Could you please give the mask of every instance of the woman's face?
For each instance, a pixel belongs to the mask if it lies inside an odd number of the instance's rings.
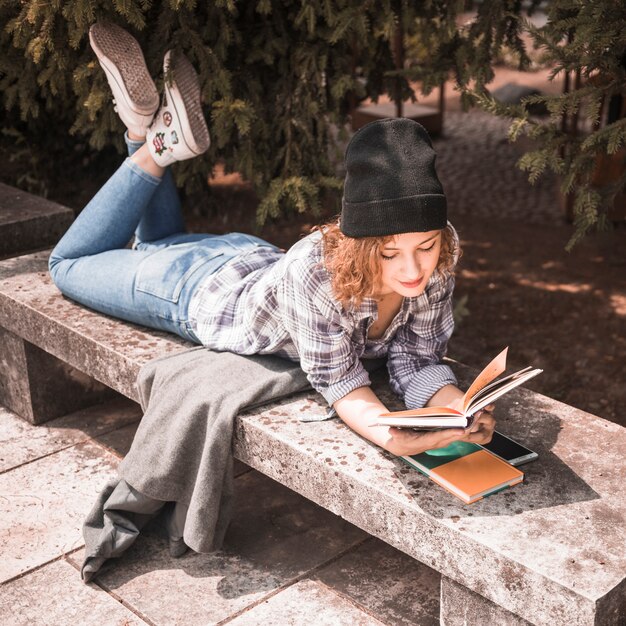
[[[405,233],[397,235],[382,249],[381,263],[381,290],[377,295],[386,295],[394,292],[405,297],[415,297],[424,291],[433,272],[437,266],[441,248],[442,230],[435,230],[430,232]]]

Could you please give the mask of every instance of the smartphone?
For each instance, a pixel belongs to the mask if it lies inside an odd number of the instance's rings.
[[[492,439],[488,444],[480,445],[482,447],[511,464],[511,465],[516,466],[523,464],[538,458],[538,454],[516,442],[510,438],[494,430]]]

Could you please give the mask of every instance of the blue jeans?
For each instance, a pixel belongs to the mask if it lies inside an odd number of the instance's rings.
[[[171,172],[167,170],[161,179],[146,172],[128,158],[98,192],[81,213],[54,249],[49,260],[49,268],[53,281],[64,295],[97,311],[135,323],[175,333],[188,340],[199,343],[188,316],[189,302],[202,280],[237,255],[256,246],[272,246],[260,238],[240,233],[226,235],[192,234],[185,232],[180,203]],[[126,136],[130,156],[143,144],[129,140]],[[135,240],[132,250],[126,247],[134,233]]]

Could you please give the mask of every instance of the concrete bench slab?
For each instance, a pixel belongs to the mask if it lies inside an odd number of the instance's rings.
[[[499,430],[520,440],[539,453],[540,460],[525,467],[527,482],[472,505],[465,505],[395,459],[357,436],[337,420],[310,424],[298,420],[304,413],[325,411],[323,400],[314,392],[302,393],[237,417],[234,447],[237,458],[443,574],[441,623],[452,624],[470,605],[475,615],[505,616],[514,624],[623,624],[626,608],[626,490],[621,469],[626,451],[626,429],[525,389],[518,389],[498,402]],[[152,358],[188,347],[182,340],[108,318],[76,305],[60,295],[46,274],[44,253],[0,263],[0,326],[60,358],[135,400],[134,380],[142,364]],[[400,406],[381,380],[374,380],[374,387],[390,408]],[[473,372],[456,364],[457,373],[466,385]]]
[[[103,401],[111,396],[109,387],[138,402],[135,381],[142,364],[155,357],[187,349],[191,344],[170,334],[152,331],[97,314],[64,298],[50,279],[47,268],[48,251],[5,260],[0,263],[0,361],[3,365],[4,374],[0,381],[0,403],[31,422],[36,424]]]
[[[75,218],[72,210],[59,204],[10,186],[0,183],[0,258],[14,254],[42,248],[55,244],[65,232]]]
[[[527,390],[518,390],[498,402],[499,429],[524,442],[539,453],[539,461],[525,466],[526,483],[467,507],[398,460],[350,434],[340,421],[309,423],[297,421],[303,413],[323,411],[323,402],[316,393],[302,394],[297,400],[269,405],[258,412],[240,415],[235,443],[238,458],[426,564],[452,580],[535,624],[617,624],[623,618],[626,566],[624,550],[626,497],[622,468],[626,444],[626,429]],[[451,618],[466,605],[466,600],[448,598],[444,604]],[[395,405],[381,384],[375,387],[387,405]],[[444,588],[454,594],[452,584]]]

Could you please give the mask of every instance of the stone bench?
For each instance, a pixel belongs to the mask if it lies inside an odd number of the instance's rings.
[[[338,420],[316,423],[298,421],[304,413],[324,411],[323,399],[311,390],[238,416],[234,444],[235,457],[442,573],[441,622],[447,626],[495,624],[519,626],[523,624],[616,625],[626,621],[625,487],[623,461],[626,451],[626,429],[525,389],[518,389],[498,402],[499,429],[538,451],[540,460],[525,466],[526,482],[475,504],[465,505],[398,460],[362,440]],[[130,325],[87,310],[62,297],[48,278],[45,252],[0,262],[0,324],[14,351],[20,342],[29,350],[38,351],[71,368],[67,377],[71,383],[85,374],[136,401],[135,378],[140,367],[151,358],[185,349],[190,345],[176,337]],[[8,355],[5,348],[3,382],[6,389],[22,376],[45,376],[44,372],[7,372]],[[399,406],[380,379],[373,386],[391,408]],[[453,363],[464,385],[472,372]]]
[[[27,251],[45,248],[56,243],[65,232],[74,219],[73,211],[58,204],[10,186],[0,183],[0,258]]]

